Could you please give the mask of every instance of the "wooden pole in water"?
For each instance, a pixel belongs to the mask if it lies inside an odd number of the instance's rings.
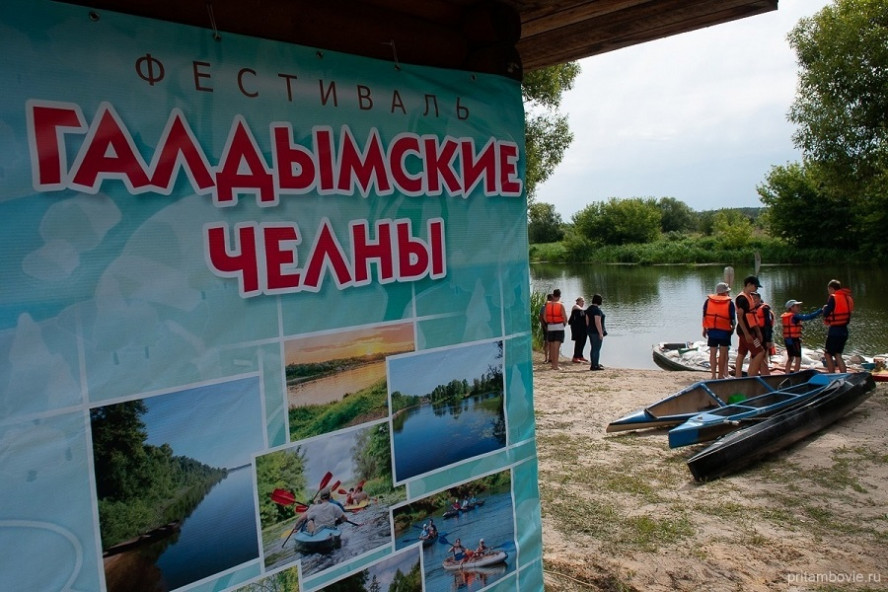
[[[733,289],[732,285],[734,280],[734,268],[731,266],[726,266],[724,269],[724,281],[727,285]]]

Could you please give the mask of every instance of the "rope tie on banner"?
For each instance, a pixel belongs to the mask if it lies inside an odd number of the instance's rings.
[[[213,32],[213,36],[214,40],[219,41],[221,40],[221,36],[219,33],[215,18],[212,0],[207,0],[206,4],[211,27]]]
[[[400,67],[396,49],[395,42],[393,39],[387,42],[382,42],[383,45],[388,45],[392,48],[393,58],[396,70],[400,71]]]

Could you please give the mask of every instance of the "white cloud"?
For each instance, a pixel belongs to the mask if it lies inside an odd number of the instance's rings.
[[[565,94],[561,111],[568,115],[575,139],[553,176],[538,189],[537,200],[553,204],[565,220],[589,203],[613,197],[675,197],[697,210],[737,206],[761,206],[754,187],[762,182],[770,167],[800,159],[790,139],[794,129],[785,116],[795,96],[797,65],[786,36],[802,16],[811,16],[830,2],[826,0],[781,0],[778,11],[588,58],[581,61],[582,70],[572,90]]]

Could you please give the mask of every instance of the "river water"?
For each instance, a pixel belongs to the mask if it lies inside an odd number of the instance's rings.
[[[702,340],[702,306],[707,294],[714,292],[716,283],[724,280],[724,266],[638,266],[571,264],[532,264],[530,270],[532,291],[546,293],[560,287],[568,313],[578,296],[584,296],[588,305],[594,292],[602,295],[608,335],[604,340],[600,363],[606,367],[656,369],[650,350],[655,343]],[[868,356],[885,354],[888,350],[888,273],[885,269],[842,266],[765,266],[758,271],[763,299],[771,305],[777,317],[784,312],[784,304],[789,298],[803,301],[802,312],[810,312],[825,305],[828,296],[826,286],[829,280],[838,279],[853,292],[855,309],[845,354],[858,353]],[[804,324],[803,342],[806,347],[823,348],[826,331],[821,319],[816,319]],[[748,268],[735,265],[732,295],[737,295],[745,276],[754,272],[751,264]],[[573,346],[568,329],[561,352],[568,360],[572,357]],[[588,359],[588,342],[584,353]]]

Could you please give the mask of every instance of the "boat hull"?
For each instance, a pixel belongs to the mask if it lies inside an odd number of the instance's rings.
[[[492,552],[478,558],[465,561],[459,561],[451,559],[446,559],[442,564],[444,569],[450,571],[469,571],[475,569],[498,564],[505,562],[507,558],[507,553],[501,550]]]
[[[871,395],[875,386],[875,380],[867,373],[854,373],[834,382],[803,405],[773,416],[757,424],[736,431],[722,438],[689,459],[687,464],[696,481],[715,479],[737,472],[772,454],[788,447],[802,439],[827,427],[854,409]]]
[[[304,554],[317,553],[328,553],[341,546],[341,531],[337,528],[324,527],[312,534],[306,531],[299,531],[293,535],[296,548],[299,552]]]
[[[713,411],[725,406],[731,398],[739,396],[745,399],[749,399],[772,392],[786,386],[793,386],[809,380],[818,373],[810,369],[801,372],[788,375],[709,380],[697,382],[666,398],[614,421],[607,425],[606,432],[614,432],[650,428],[663,428],[677,426],[703,412]]]
[[[683,423],[671,429],[668,434],[669,446],[675,448],[710,441],[741,428],[746,423],[770,416],[806,401],[820,392],[834,381],[849,374],[824,374],[811,370],[794,374],[754,378],[763,381],[768,378],[773,385],[776,378],[778,388],[770,392],[750,397],[744,396],[742,401],[693,416]],[[746,395],[738,391],[737,395]]]

